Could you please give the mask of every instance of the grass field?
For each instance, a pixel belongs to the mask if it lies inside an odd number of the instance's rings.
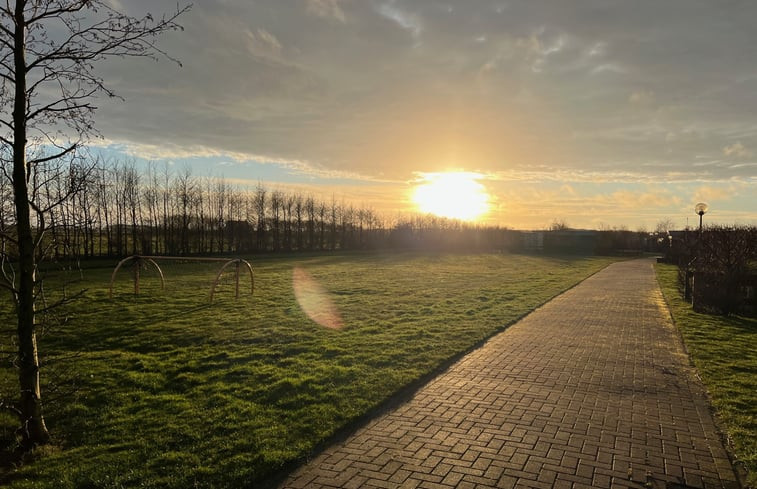
[[[714,406],[731,442],[738,462],[743,464],[749,471],[749,483],[757,488],[757,318],[750,318],[734,316],[726,317],[700,314],[693,311],[691,305],[682,300],[677,288],[677,268],[669,265],[657,265],[658,278],[675,321],[681,333],[690,356],[709,392]]]
[[[206,266],[176,265],[163,267],[169,287],[162,293],[154,278],[143,277],[141,296],[130,295],[126,275],[120,278],[114,299],[108,299],[107,286],[112,268],[84,269],[85,296],[67,308],[70,321],[40,338],[43,380],[56,379],[65,388],[55,393],[46,388],[46,416],[55,443],[38,451],[35,459],[14,472],[5,471],[4,482],[15,488],[125,488],[251,487],[307,455],[317,445],[406,386],[609,263],[611,258],[558,258],[509,255],[356,254],[343,256],[268,258],[255,261],[256,295],[233,302],[229,283],[223,287],[217,301],[209,306],[206,296],[215,273]],[[328,292],[345,327],[330,330],[314,323],[300,310],[292,289],[295,266],[304,270]],[[14,392],[15,372],[8,367],[0,371],[0,393]],[[11,439],[16,420],[0,414],[0,439]],[[12,317],[3,319],[2,341],[12,336]]]

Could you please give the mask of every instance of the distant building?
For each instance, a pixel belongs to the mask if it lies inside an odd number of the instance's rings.
[[[521,233],[523,240],[522,245],[524,251],[543,251],[544,247],[544,231],[525,231]]]
[[[597,249],[598,232],[593,230],[569,230],[552,231],[544,233],[544,250],[548,252],[563,253],[572,253],[589,255],[594,254]]]

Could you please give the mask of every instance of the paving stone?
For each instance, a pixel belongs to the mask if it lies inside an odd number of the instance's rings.
[[[654,276],[652,260],[644,259],[615,263],[541,307],[496,336],[423,387],[408,402],[368,423],[342,444],[335,445],[292,474],[280,488],[415,487],[535,487],[665,487],[666,483],[705,488],[739,488],[738,482],[708,405],[707,396],[686,356]]]

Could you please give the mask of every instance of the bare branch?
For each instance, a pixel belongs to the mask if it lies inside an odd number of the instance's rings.
[[[52,303],[47,304],[45,300],[45,307],[38,309],[38,314],[44,314],[56,309],[64,305],[72,302],[85,294],[86,290],[82,290],[77,292],[72,295],[64,297]],[[43,296],[44,294],[42,291],[39,295]]]
[[[5,250],[5,242],[2,246],[3,249],[0,255],[0,271],[2,274],[2,281],[1,286],[12,293],[15,297],[19,292],[16,286],[16,278],[15,271],[11,265],[8,265],[8,256]]]
[[[77,144],[73,144],[62,151],[47,157],[32,159],[28,160],[28,164],[33,165],[42,163],[61,158],[66,155],[76,150],[80,146]]]
[[[0,78],[2,78],[12,83],[15,83],[15,78],[9,75],[4,72],[0,72]],[[8,73],[14,74],[14,72],[10,66],[4,61],[3,60],[0,64]]]
[[[11,284],[13,283],[9,281],[7,275],[5,274],[5,270],[3,270],[3,276],[1,280],[0,278],[0,289],[2,289],[6,290],[10,292],[14,295],[18,293],[18,289]]]
[[[3,399],[0,399],[0,410],[8,411],[15,415],[19,417],[22,415],[21,411],[12,404],[7,403],[7,401]]]
[[[78,13],[95,2],[84,0],[80,0],[69,7],[61,7],[48,10],[44,10],[41,14],[32,17],[27,20],[27,24],[32,24],[44,19],[54,18],[59,17],[65,14]]]
[[[13,244],[17,244],[17,240],[11,235],[7,234],[5,231],[0,231],[0,238],[9,241]],[[1,251],[2,256],[5,256],[5,250]]]
[[[163,51],[157,48],[156,44],[150,39],[166,31],[182,29],[175,21],[182,14],[188,11],[191,7],[187,6],[167,18],[163,18],[152,26],[148,24],[154,19],[149,15],[139,19],[135,19],[108,8],[109,12],[107,18],[86,28],[68,26],[71,31],[71,35],[51,52],[42,55],[27,65],[27,73],[44,63],[56,60],[66,60],[78,62],[91,61],[110,56],[152,56],[152,51],[175,61]]]
[[[14,37],[14,33],[4,26],[0,24],[0,31],[5,34],[8,38],[12,39]],[[10,45],[7,41],[3,40],[3,44],[10,47]]]
[[[60,99],[45,106],[27,115],[27,120],[32,121],[42,114],[47,113],[60,113],[70,111],[75,111],[79,109],[95,109],[89,103],[81,104],[74,104],[62,107],[57,107],[57,105],[69,103],[73,100],[84,99],[88,98],[95,93],[94,89],[93,91],[85,95]]]
[[[45,70],[44,75],[39,78],[36,82],[27,87],[27,97],[35,93],[36,93],[38,87],[44,83],[51,82],[60,77],[60,73],[50,70]]]

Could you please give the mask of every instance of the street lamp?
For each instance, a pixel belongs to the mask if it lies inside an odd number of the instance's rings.
[[[702,233],[702,220],[703,216],[707,211],[709,206],[705,203],[697,203],[695,207],[695,213],[699,215],[699,230],[700,236]]]
[[[696,257],[689,263],[689,267],[695,260],[697,263],[697,267],[699,270],[703,270],[701,254],[703,236],[702,233],[703,229],[702,225],[703,215],[708,211],[708,205],[705,203],[697,203],[695,207],[695,213],[699,215],[700,222],[699,223],[699,236],[696,245]],[[686,281],[684,289],[684,295],[686,300],[691,300],[693,305],[694,303],[693,288],[694,290],[694,271],[687,267],[686,274]]]

